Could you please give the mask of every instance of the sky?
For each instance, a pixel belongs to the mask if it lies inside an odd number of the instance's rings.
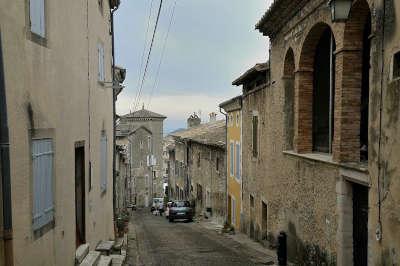
[[[218,113],[218,119],[225,118],[219,111],[218,105],[224,101],[241,94],[241,88],[231,85],[232,81],[257,63],[267,61],[269,45],[267,37],[255,30],[255,25],[265,12],[272,0],[164,0],[156,35],[145,81],[142,90],[141,96],[136,103],[136,108],[142,108],[143,104],[145,108],[169,117],[164,121],[164,132],[168,133],[176,129],[186,127],[186,118],[195,112],[201,116],[203,122],[207,122],[209,113],[214,112]],[[134,110],[136,96],[140,85],[160,2],[160,0],[123,0],[115,16],[115,42],[116,64],[127,69],[124,91],[118,96],[117,107],[117,114],[122,115]],[[174,5],[175,10],[169,33],[166,39]],[[163,46],[166,50],[162,57]],[[148,31],[148,24],[150,20],[150,26]]]

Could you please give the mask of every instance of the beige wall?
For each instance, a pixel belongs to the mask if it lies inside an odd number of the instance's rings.
[[[102,40],[105,47],[105,61],[106,79],[111,81],[111,42],[109,31],[108,1],[104,1],[104,17],[97,8],[97,1],[46,1],[47,46],[43,46],[31,41],[28,35],[28,1],[11,1],[0,0],[0,28],[2,36],[5,70],[5,78],[9,119],[12,193],[14,264],[19,265],[70,265],[74,264],[75,240],[75,223],[74,144],[78,141],[85,141],[86,205],[86,238],[93,248],[99,240],[113,238],[112,205],[112,101],[112,91],[97,83],[97,41]],[[54,160],[55,170],[54,177],[55,227],[39,238],[35,238],[32,229],[32,182],[30,146],[30,131],[33,127],[39,133],[46,129],[51,129],[55,150]],[[107,193],[100,195],[100,138],[102,129],[106,131],[108,139],[108,180]],[[89,159],[92,163],[91,176],[92,188],[89,193]],[[30,107],[33,115],[31,120],[29,116]]]

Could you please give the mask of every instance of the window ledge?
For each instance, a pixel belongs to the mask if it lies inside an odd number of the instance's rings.
[[[353,170],[364,173],[368,173],[368,164],[366,163],[341,163],[333,161],[332,155],[328,154],[316,153],[308,153],[302,154],[294,152],[296,151],[289,150],[291,151],[283,151],[283,154],[296,157],[313,161],[320,162],[340,167]]]

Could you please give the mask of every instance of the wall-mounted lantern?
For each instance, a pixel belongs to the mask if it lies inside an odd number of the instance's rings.
[[[345,22],[349,17],[350,12],[353,0],[329,0],[328,4],[331,10],[332,21],[335,22]]]

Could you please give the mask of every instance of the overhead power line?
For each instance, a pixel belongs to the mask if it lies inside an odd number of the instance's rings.
[[[148,41],[148,37],[150,26],[151,17],[152,13],[154,0],[151,0],[148,17],[147,23],[147,27],[144,40],[143,49],[141,57],[141,61],[138,76],[137,85],[137,89],[134,100],[134,104],[136,102],[138,97],[140,84],[141,79],[144,60],[146,50]]]
[[[168,28],[164,42],[161,55],[160,58],[159,64],[157,70],[156,75],[152,89],[148,99],[147,108],[150,108],[150,106],[153,94],[156,89],[158,85],[160,71],[166,48],[167,43],[174,16],[175,12],[176,4],[177,4],[177,0],[175,0],[173,5],[172,8],[171,15],[169,23]]]
[[[160,0],[160,4],[159,7],[156,21],[153,33],[149,51],[148,54],[142,79],[138,94],[137,101],[136,101],[134,106],[134,110],[137,110],[137,108],[139,104],[142,91],[144,83],[145,83],[147,72],[150,60],[152,50],[156,34],[159,20],[161,11],[162,9],[163,0]]]

